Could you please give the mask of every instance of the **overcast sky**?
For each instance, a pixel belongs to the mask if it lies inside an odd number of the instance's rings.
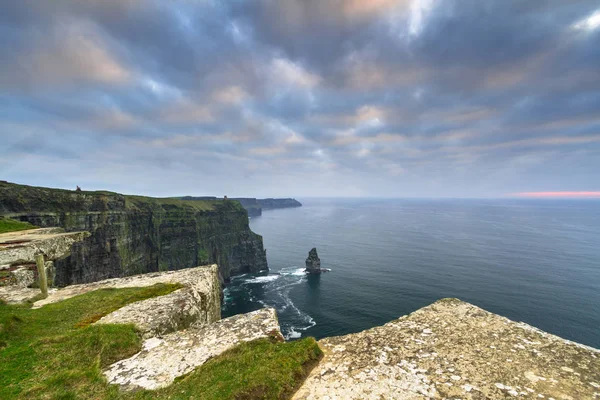
[[[0,0],[0,179],[32,185],[72,188],[99,189],[160,196],[181,195],[273,196],[494,197],[520,192],[600,191],[600,5],[599,1],[553,0],[303,0],[291,1]]]

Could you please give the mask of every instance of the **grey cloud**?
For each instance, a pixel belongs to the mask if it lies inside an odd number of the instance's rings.
[[[239,1],[92,1],[58,0],[51,2],[24,1],[0,3],[0,51],[7,56],[0,66],[0,150],[7,155],[0,165],[4,179],[48,185],[99,185],[103,188],[160,195],[187,194],[273,195],[490,196],[525,190],[579,190],[593,190],[600,151],[600,28],[582,28],[577,24],[599,9],[595,1],[438,1],[417,19],[413,0]],[[203,188],[190,191],[189,181],[201,180]]]

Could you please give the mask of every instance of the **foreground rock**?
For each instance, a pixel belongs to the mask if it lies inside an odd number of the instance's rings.
[[[128,359],[120,361],[112,365],[104,372],[109,383],[120,385],[124,390],[143,389],[157,389],[170,385],[177,377],[188,374],[211,358],[216,356],[242,342],[263,338],[275,335],[282,339],[275,309],[268,308],[245,314],[237,315],[212,324],[199,327],[193,326],[185,330],[158,337],[150,338],[144,342],[142,351]]]
[[[600,399],[600,351],[595,349],[574,343],[544,332],[525,324],[512,321],[456,299],[444,299],[383,326],[350,335],[323,339],[319,344],[325,355],[293,399],[495,399],[513,398],[534,399]]]
[[[215,264],[195,268],[140,275],[123,278],[116,278],[88,284],[75,285],[60,289],[51,290],[48,297],[33,304],[33,308],[37,308],[95,290],[113,288],[147,287],[159,283],[167,283],[180,284],[184,287],[167,295],[132,303],[103,317],[96,323],[132,323],[139,329],[144,338],[162,334],[186,328],[192,324],[201,325],[210,323],[220,320],[220,286],[218,278],[218,268]]]
[[[220,320],[220,286],[218,278],[218,269],[216,265],[160,274],[150,274],[159,276],[153,277],[142,276],[137,280],[126,277],[127,285],[144,285],[161,280],[165,283],[179,283],[184,285],[185,287],[166,295],[148,299],[127,305],[101,318],[96,324],[125,324],[130,323],[136,325],[143,338],[147,338],[187,328],[193,324],[198,326],[208,324]]]
[[[308,257],[305,262],[306,267],[305,272],[313,274],[317,274],[322,272],[321,267],[321,263],[319,258],[317,252],[316,248],[312,248],[309,253]]]

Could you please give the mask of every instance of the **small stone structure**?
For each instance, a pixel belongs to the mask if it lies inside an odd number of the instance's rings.
[[[444,299],[385,325],[354,334],[320,340],[319,344],[325,355],[293,398],[298,399],[504,399],[600,399],[600,350],[581,345],[541,331],[526,324],[512,321],[456,299]]]
[[[318,256],[316,248],[312,248],[309,253],[308,257],[305,262],[306,267],[305,272],[313,274],[317,274],[322,272],[320,259]]]
[[[264,338],[275,335],[283,340],[280,331],[275,310],[271,308],[266,308],[260,310],[227,318],[212,324],[201,326],[194,325],[185,330],[171,333],[160,337],[154,337],[146,340],[143,344],[142,351],[127,359],[116,362],[105,371],[105,375],[109,383],[120,385],[123,390],[146,389],[158,389],[169,385],[178,377],[191,372],[206,361],[243,342]]]

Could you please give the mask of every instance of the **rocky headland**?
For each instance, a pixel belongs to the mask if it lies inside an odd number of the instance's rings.
[[[267,198],[263,199],[251,198],[241,198],[230,198],[227,200],[238,201],[247,211],[249,217],[254,217],[262,215],[262,210],[268,210],[284,208],[301,207],[301,203],[295,199],[291,198]],[[217,200],[217,197],[211,196],[196,197],[192,196],[179,197],[183,200]]]
[[[56,272],[54,283],[59,286],[63,286],[143,273],[181,269],[209,263],[219,264],[219,280],[225,281],[235,274],[260,271],[268,269],[262,237],[249,230],[247,211],[236,201],[220,200],[182,200],[171,198],[156,198],[124,195],[105,191],[74,191],[36,187],[0,182],[0,216],[27,222],[40,227],[62,227],[66,232],[87,231],[91,236],[73,244],[69,256],[54,261]]]

